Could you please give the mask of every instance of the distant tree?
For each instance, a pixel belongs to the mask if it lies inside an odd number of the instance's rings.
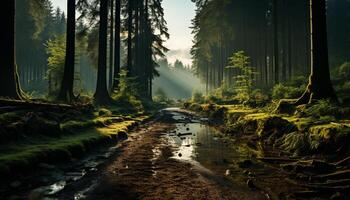
[[[121,28],[121,0],[115,0],[115,23],[114,27],[115,29],[114,33],[115,37],[114,44],[115,51],[114,52],[114,68],[113,83],[113,87],[112,91],[114,91],[118,89],[119,85],[119,81],[120,65],[121,60],[120,56],[121,52],[120,46],[121,44],[120,40],[121,40],[120,36]]]
[[[183,69],[186,67],[184,65],[180,60],[176,59],[176,61],[174,63],[174,67],[177,69]]]
[[[0,14],[0,20],[2,21],[1,25],[0,38],[0,97],[7,97],[17,99],[23,99],[22,92],[21,92],[17,70],[15,52],[15,6],[16,0],[5,0],[2,2],[2,6]]]
[[[68,13],[67,17],[66,50],[66,54],[64,72],[62,80],[61,87],[58,97],[58,100],[67,102],[71,102],[74,98],[73,88],[74,80],[74,76],[75,54],[75,36],[76,24],[75,20],[76,4],[75,0],[67,0],[67,7]]]
[[[46,45],[46,49],[49,56],[47,61],[48,63],[48,69],[46,73],[47,78],[48,82],[48,92],[50,96],[57,95],[58,91],[59,93],[60,85],[62,80],[65,63],[66,49],[66,36],[64,35],[59,35],[61,36],[56,36],[55,38],[48,41]]]
[[[127,34],[128,32],[127,41],[127,72],[129,75],[133,72],[131,71],[132,69],[132,45],[133,21],[133,4],[134,0],[128,0],[127,3]]]
[[[107,87],[107,79],[106,75],[107,65],[107,41],[108,19],[108,1],[104,0],[100,0],[100,14],[99,35],[99,40],[98,61],[98,69],[96,90],[94,95],[94,99],[97,104],[109,104],[110,102],[110,98]]]

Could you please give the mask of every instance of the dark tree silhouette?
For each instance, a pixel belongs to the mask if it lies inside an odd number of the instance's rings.
[[[20,87],[19,82],[17,71],[15,52],[15,0],[6,0],[2,2],[2,8],[0,14],[0,20],[2,21],[1,25],[0,38],[0,96],[12,98],[17,99],[22,99],[22,95]]]
[[[108,19],[108,1],[104,0],[100,0],[100,15],[99,36],[99,40],[98,69],[96,90],[94,95],[95,101],[95,103],[100,104],[109,104],[110,102],[110,98],[107,87],[107,80],[106,76],[107,64],[107,41]]]
[[[74,98],[73,90],[74,78],[75,53],[75,31],[76,27],[75,20],[75,10],[76,4],[75,0],[67,0],[67,13],[68,11],[67,20],[66,45],[66,54],[64,72],[60,90],[58,97],[58,100],[67,102],[71,102]]]
[[[129,0],[128,3],[127,7],[128,12],[127,27],[128,32],[127,45],[127,67],[128,75],[132,74],[131,73],[132,67],[132,37],[133,19],[133,10],[132,6],[133,4],[133,0]]]
[[[109,91],[112,92],[113,88],[113,75],[114,55],[114,18],[114,0],[110,0],[110,34],[109,51],[110,55],[109,56],[109,78],[108,83],[109,81],[108,88],[109,86]]]
[[[309,83],[306,90],[300,99],[296,103],[297,105],[302,104],[309,103],[313,100],[326,99],[330,99],[337,102],[337,98],[334,91],[330,78],[329,66],[328,53],[327,34],[326,11],[326,0],[310,0],[311,11],[310,15],[311,33],[311,74],[309,79]]]
[[[117,90],[119,86],[119,82],[120,64],[121,59],[120,58],[120,38],[121,20],[121,0],[115,0],[115,31],[114,48],[115,46],[114,55],[114,67],[113,86],[113,91]]]

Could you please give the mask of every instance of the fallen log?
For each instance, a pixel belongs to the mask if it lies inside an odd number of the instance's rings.
[[[341,170],[328,174],[313,176],[312,179],[314,179],[319,180],[317,179],[324,180],[329,180],[346,179],[350,179],[350,169],[345,169],[347,170]]]
[[[297,159],[288,158],[276,157],[258,157],[257,159],[264,162],[271,163],[281,163],[286,162],[284,163],[289,162],[296,162],[299,160]]]
[[[312,186],[325,186],[329,187],[338,186],[350,186],[350,179],[342,179],[338,180],[328,180],[324,182],[316,183],[312,183],[308,185]]]
[[[349,166],[350,164],[350,156],[348,157],[347,157],[337,162],[333,163],[334,165],[339,166]]]
[[[88,109],[92,106],[88,104],[77,105],[73,105],[58,103],[52,103],[33,101],[30,100],[26,101],[20,100],[0,99],[0,110],[2,109],[4,110],[9,109],[10,111],[10,107],[12,109],[16,108],[17,109],[27,109],[25,108],[32,109],[42,109],[61,110],[68,110],[72,109],[77,110]]]

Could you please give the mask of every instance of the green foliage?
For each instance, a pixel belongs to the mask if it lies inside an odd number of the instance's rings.
[[[349,78],[350,74],[350,62],[346,62],[342,64],[339,68],[338,72],[338,76],[342,78]]]
[[[339,107],[338,107],[328,100],[319,100],[318,102],[306,108],[304,112],[305,112],[307,116],[309,116],[319,119],[322,117],[331,115],[332,116],[338,116],[339,114]]]
[[[254,79],[253,77],[257,74],[254,69],[254,68],[250,66],[250,59],[249,57],[245,55],[244,51],[240,51],[235,53],[229,58],[229,64],[228,68],[238,69],[240,71],[240,75],[234,76],[234,80],[235,84],[234,88],[236,93],[235,99],[239,100],[240,102],[244,102],[249,100],[251,96],[253,89]]]
[[[154,96],[153,99],[155,102],[166,102],[168,99],[166,94],[162,88],[158,88],[158,90],[156,91]]]
[[[287,86],[283,84],[279,83],[281,84],[276,84],[272,89],[272,98],[275,99],[294,99],[300,97],[305,89],[299,87]]]
[[[204,103],[205,99],[203,93],[197,90],[195,90],[192,95],[192,102],[199,103]]]
[[[131,111],[133,111],[140,112],[144,110],[143,104],[138,95],[138,87],[137,83],[134,82],[136,78],[127,76],[128,72],[127,70],[121,70],[119,77],[119,90],[115,93],[114,93],[112,97],[120,104],[127,109]]]
[[[48,79],[49,83],[49,95],[56,94],[57,94],[62,80],[65,62],[66,40],[66,39],[65,35],[59,35],[61,36],[57,36],[50,40],[46,43],[46,49],[48,56],[47,63],[48,61],[48,68],[46,78]]]

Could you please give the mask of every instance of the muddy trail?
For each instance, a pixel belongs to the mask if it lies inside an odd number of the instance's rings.
[[[292,193],[305,190],[288,179],[289,175],[279,168],[262,162],[256,159],[257,153],[247,148],[247,141],[230,137],[226,137],[216,129],[208,125],[208,119],[199,117],[192,113],[176,108],[161,110],[154,120],[140,127],[128,135],[127,139],[108,149],[102,149],[84,159],[74,161],[68,164],[56,167],[43,164],[42,173],[27,179],[27,183],[40,182],[34,186],[29,186],[20,190],[8,192],[9,199],[185,199],[294,199]]]

